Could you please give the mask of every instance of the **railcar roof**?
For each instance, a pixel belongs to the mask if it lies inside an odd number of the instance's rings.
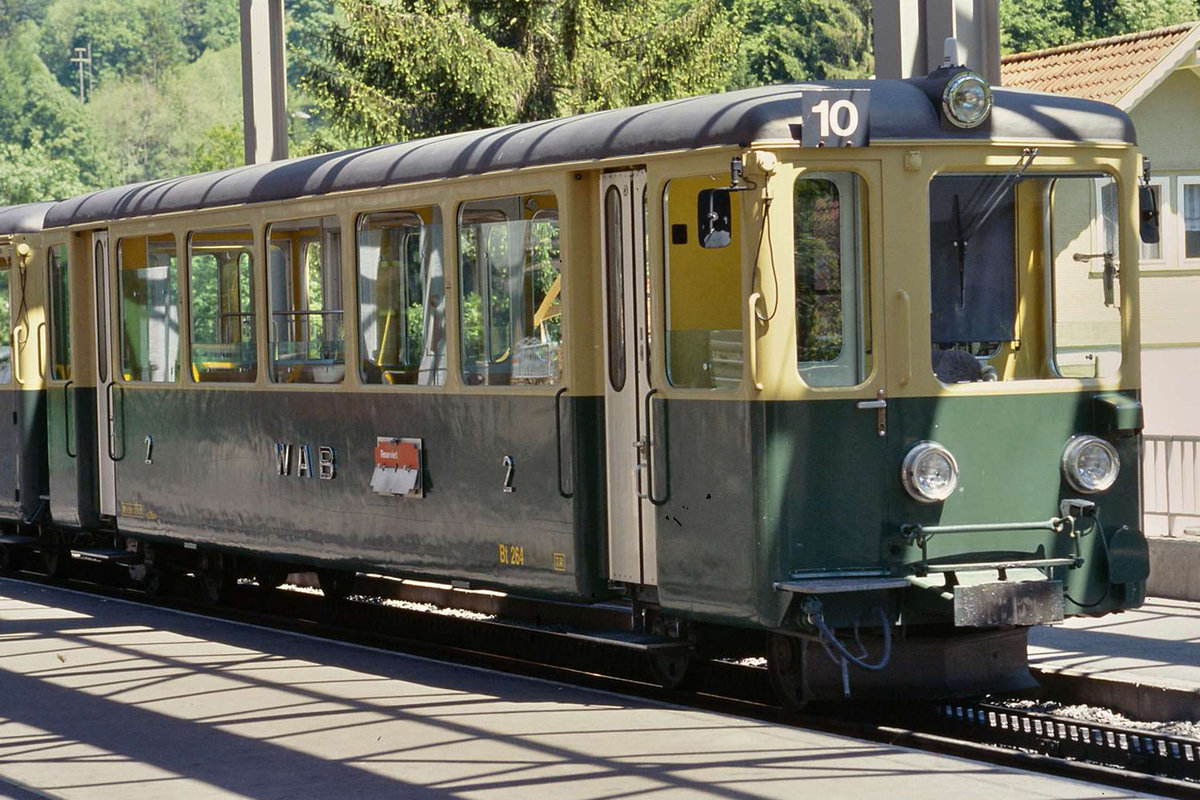
[[[46,228],[101,222],[139,216],[270,201],[560,163],[576,162],[711,146],[747,146],[756,141],[794,139],[800,119],[800,98],[807,91],[831,88],[870,88],[869,135],[873,142],[902,139],[1007,139],[1116,141],[1136,142],[1129,116],[1114,107],[1078,98],[995,88],[991,124],[975,130],[943,130],[938,110],[914,82],[895,80],[860,80],[757,88],[362,149],[325,154],[114,188],[67,200],[55,206],[46,217]]]
[[[44,219],[48,211],[57,204],[53,202],[41,202],[0,208],[0,235],[27,233],[35,233],[42,230]]]

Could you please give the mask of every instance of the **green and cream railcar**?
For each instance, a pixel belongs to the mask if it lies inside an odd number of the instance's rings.
[[[18,567],[27,544],[36,544],[38,524],[46,521],[48,494],[45,442],[46,418],[44,327],[44,254],[38,242],[43,218],[52,203],[38,203],[0,209],[0,329],[8,335],[0,350],[0,445],[0,517],[7,529],[8,545],[0,545],[0,563],[6,568]]]
[[[797,700],[808,643],[824,643],[838,667],[919,664],[908,676],[864,671],[855,681],[951,685],[1023,669],[1024,633],[994,631],[1140,604],[1147,571],[1140,529],[1136,177],[1140,171],[1132,125],[1122,112],[1099,103],[977,86],[963,89],[961,69],[921,79],[769,87],[119,188],[60,203],[48,211],[44,243],[61,256],[50,283],[69,289],[70,303],[50,304],[50,407],[77,408],[95,427],[51,415],[52,511],[62,500],[85,528],[96,520],[114,520],[123,546],[141,549],[152,580],[157,571],[195,560],[217,587],[240,573],[276,580],[280,571],[305,565],[322,571],[331,590],[356,570],[453,581],[460,585],[583,601],[624,596],[657,628],[704,648],[712,630],[768,631],[776,683]],[[838,646],[856,626],[872,630],[868,656]],[[976,661],[947,654],[979,650],[981,641],[1007,654]],[[85,484],[95,487],[94,521],[84,519]]]

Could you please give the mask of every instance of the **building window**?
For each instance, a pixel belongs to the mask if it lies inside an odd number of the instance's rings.
[[[1200,259],[1200,178],[1180,178],[1180,207],[1182,226],[1182,238],[1183,260],[1195,260]]]

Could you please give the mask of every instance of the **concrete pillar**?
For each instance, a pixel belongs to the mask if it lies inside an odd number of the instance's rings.
[[[261,163],[288,158],[288,138],[283,0],[239,0],[241,19],[242,81],[245,143],[245,159],[247,164]]]
[[[1000,84],[1000,49],[999,0],[876,0],[874,7],[874,35],[876,76],[880,78],[904,78],[925,75],[938,67],[943,59],[945,38],[953,36],[958,40],[959,62],[980,73],[993,85]]]

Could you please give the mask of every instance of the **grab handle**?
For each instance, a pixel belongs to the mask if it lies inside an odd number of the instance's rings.
[[[762,298],[760,292],[752,292],[748,299],[748,303],[750,331],[749,352],[751,384],[756,391],[763,391],[763,386],[759,379],[758,370],[757,338],[756,334],[757,328],[757,301]]]
[[[562,433],[561,416],[561,400],[568,390],[564,387],[558,390],[554,396],[555,430],[555,438],[557,462],[557,488],[560,496],[566,499],[571,499],[575,496],[573,491],[568,491],[564,488],[563,477]]]
[[[904,365],[902,374],[899,378],[900,385],[908,385],[911,379],[912,373],[911,319],[911,304],[909,294],[903,290],[899,290],[897,296],[901,309],[901,323],[903,330],[903,334],[899,339],[903,351],[901,361]]]
[[[114,450],[115,430],[115,422],[114,389],[115,383],[109,383],[106,388],[108,404],[108,426],[107,449],[108,455],[111,461],[116,462],[122,461],[125,456],[124,451],[119,458],[115,456]],[[122,403],[122,414],[123,412],[123,399],[124,391],[122,387],[121,391]]]
[[[666,496],[660,499],[655,497],[655,474],[653,468],[654,459],[658,449],[657,435],[658,431],[654,425],[651,412],[651,403],[654,396],[660,391],[656,388],[651,388],[644,397],[644,416],[646,427],[646,434],[645,441],[647,445],[646,451],[645,472],[647,483],[645,497],[653,506],[663,506],[667,500]],[[664,455],[664,465],[666,465],[666,459]]]
[[[46,373],[44,339],[43,334],[47,327],[46,321],[43,321],[38,324],[36,331],[38,374],[40,379],[44,379]]]
[[[63,388],[64,392],[64,449],[69,458],[76,458],[77,453],[71,451],[71,388],[73,384],[73,380],[68,380]]]
[[[23,327],[19,327],[13,330],[13,336],[17,345],[13,350],[12,362],[15,376],[18,384],[24,387],[25,383],[21,368],[21,355],[25,345],[28,340],[27,328]]]

